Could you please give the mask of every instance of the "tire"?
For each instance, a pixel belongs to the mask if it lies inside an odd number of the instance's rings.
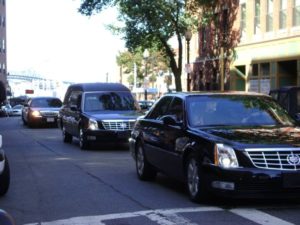
[[[67,132],[64,125],[62,125],[62,130],[63,142],[66,143],[71,143],[73,138],[72,135]]]
[[[201,178],[203,178],[202,173],[200,166],[200,161],[196,154],[192,153],[187,157],[186,166],[187,188],[191,201],[196,202],[200,202],[207,199],[208,195],[206,194],[208,194],[205,187],[205,181]]]
[[[10,173],[9,164],[7,159],[5,156],[5,160],[4,169],[1,175],[0,176],[0,196],[2,196],[6,194],[8,190],[10,182]]]
[[[89,149],[90,145],[88,141],[86,139],[84,132],[82,128],[80,128],[79,131],[79,145],[81,150],[85,150]]]
[[[25,120],[23,114],[22,117],[23,125],[25,125],[26,127],[27,123]]]
[[[136,151],[136,169],[137,175],[140,180],[144,180],[144,181],[148,180],[152,180],[156,177],[157,173],[157,171],[150,165],[145,156],[144,151],[143,145],[140,142],[137,146]]]

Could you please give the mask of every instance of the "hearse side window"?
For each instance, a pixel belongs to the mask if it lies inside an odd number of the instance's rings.
[[[81,95],[82,95],[81,91],[73,91],[70,95],[68,102],[68,105],[74,107],[80,107],[80,105],[78,101],[79,100]]]
[[[147,118],[150,119],[158,119],[163,116],[166,115],[168,107],[170,104],[173,98],[174,97],[167,96],[159,102],[148,115]]]
[[[178,121],[176,122],[182,122],[183,118],[183,100],[177,97],[175,97],[171,104],[167,113],[167,115],[171,115],[175,117],[174,118]]]
[[[297,103],[297,113],[300,113],[300,90],[296,92],[298,93],[296,94],[297,100],[296,99]]]
[[[289,110],[289,94],[286,92],[282,92],[278,94],[280,95],[279,96],[278,100],[279,104],[285,108],[285,109]]]

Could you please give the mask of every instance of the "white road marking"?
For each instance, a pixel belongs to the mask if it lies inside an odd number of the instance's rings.
[[[92,216],[75,217],[71,218],[47,222],[39,222],[27,224],[24,225],[106,225],[105,221],[109,220],[113,220],[131,218],[136,217],[143,216],[160,225],[195,225],[198,223],[192,223],[186,218],[182,216],[176,215],[179,213],[203,212],[216,211],[228,211],[218,207],[192,207],[190,208],[161,209],[153,210],[148,210],[132,212],[118,213],[102,215]],[[247,219],[261,225],[294,225],[294,224],[258,210],[249,208],[240,208],[236,209],[227,210],[230,212]]]
[[[229,211],[231,212],[247,219],[259,224],[264,225],[294,225],[294,224],[281,219],[271,215],[255,209],[248,208],[245,208],[241,209],[233,209]]]
[[[121,219],[141,216],[145,216],[152,220],[154,214],[157,215],[165,215],[165,217],[171,218],[171,216],[177,213],[194,212],[218,211],[222,211],[223,209],[216,207],[194,207],[190,208],[183,208],[171,209],[149,210],[141,211],[124,213],[108,214],[104,215],[92,216],[76,217],[48,222],[41,222],[26,224],[24,225],[102,225],[106,224],[102,221],[117,219]],[[160,216],[154,221],[161,225],[165,225],[167,220],[161,216]],[[183,218],[178,216],[177,219],[183,221]],[[173,225],[175,221],[168,221]]]

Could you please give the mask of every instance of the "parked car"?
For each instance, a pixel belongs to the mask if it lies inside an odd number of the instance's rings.
[[[139,101],[138,102],[138,103],[141,109],[146,111],[149,110],[154,103],[154,101],[146,100],[141,100]]]
[[[24,107],[23,105],[19,104],[14,106],[13,106],[10,113],[10,116],[21,116],[22,114],[22,110]]]
[[[58,98],[54,97],[32,97],[24,104],[24,108],[22,110],[22,120],[24,124],[25,125],[29,125],[27,126],[31,127],[35,125],[57,125],[57,119],[59,110],[62,105],[62,101]]]
[[[127,142],[136,119],[139,115],[139,107],[130,90],[122,84],[114,83],[86,83],[82,84],[76,84],[69,86],[64,99],[63,106],[60,111],[58,123],[62,131],[64,142],[72,142],[72,138],[75,137],[79,139],[80,149],[88,149],[91,143],[96,143],[109,142],[113,143],[118,142]]]
[[[288,86],[286,87],[282,87],[278,89],[275,89],[270,91],[270,95],[284,108],[285,108],[292,117],[299,122],[300,122],[300,87],[294,86]]]
[[[279,104],[269,96],[258,94],[248,94],[237,92],[230,92],[226,93],[173,93],[163,96],[145,116],[138,119],[133,129],[130,141],[130,150],[135,162],[138,179],[149,180],[154,179],[157,173],[161,172],[186,183],[189,195],[192,201],[198,202],[212,195],[249,198],[260,197],[285,197],[300,198],[300,129],[295,122]]]
[[[12,108],[10,104],[7,103],[7,104],[1,106],[0,111],[0,116],[6,116],[6,117],[10,115],[11,113]]]
[[[9,188],[10,182],[10,170],[8,160],[3,149],[2,148],[2,137],[0,134],[0,196],[2,196],[6,194]]]
[[[0,224],[3,225],[14,225],[16,224],[14,219],[10,214],[5,211],[1,209],[0,210]]]

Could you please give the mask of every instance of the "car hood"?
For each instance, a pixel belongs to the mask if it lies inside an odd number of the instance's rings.
[[[218,129],[214,128],[205,129],[204,131],[209,134],[214,136],[218,139],[223,141],[234,142],[231,144],[243,144],[262,145],[266,144],[268,145],[272,144],[277,145],[285,145],[300,146],[300,127],[281,127],[271,128],[265,127],[263,128],[222,128]]]
[[[56,108],[50,107],[46,108],[42,107],[44,108],[40,108],[36,107],[35,109],[35,107],[33,108],[32,106],[31,110],[42,111],[50,111],[57,112],[61,109],[60,108]]]
[[[104,112],[85,112],[85,114],[89,117],[90,117],[94,118],[98,120],[136,120],[141,114],[138,113],[134,111],[106,111]]]

